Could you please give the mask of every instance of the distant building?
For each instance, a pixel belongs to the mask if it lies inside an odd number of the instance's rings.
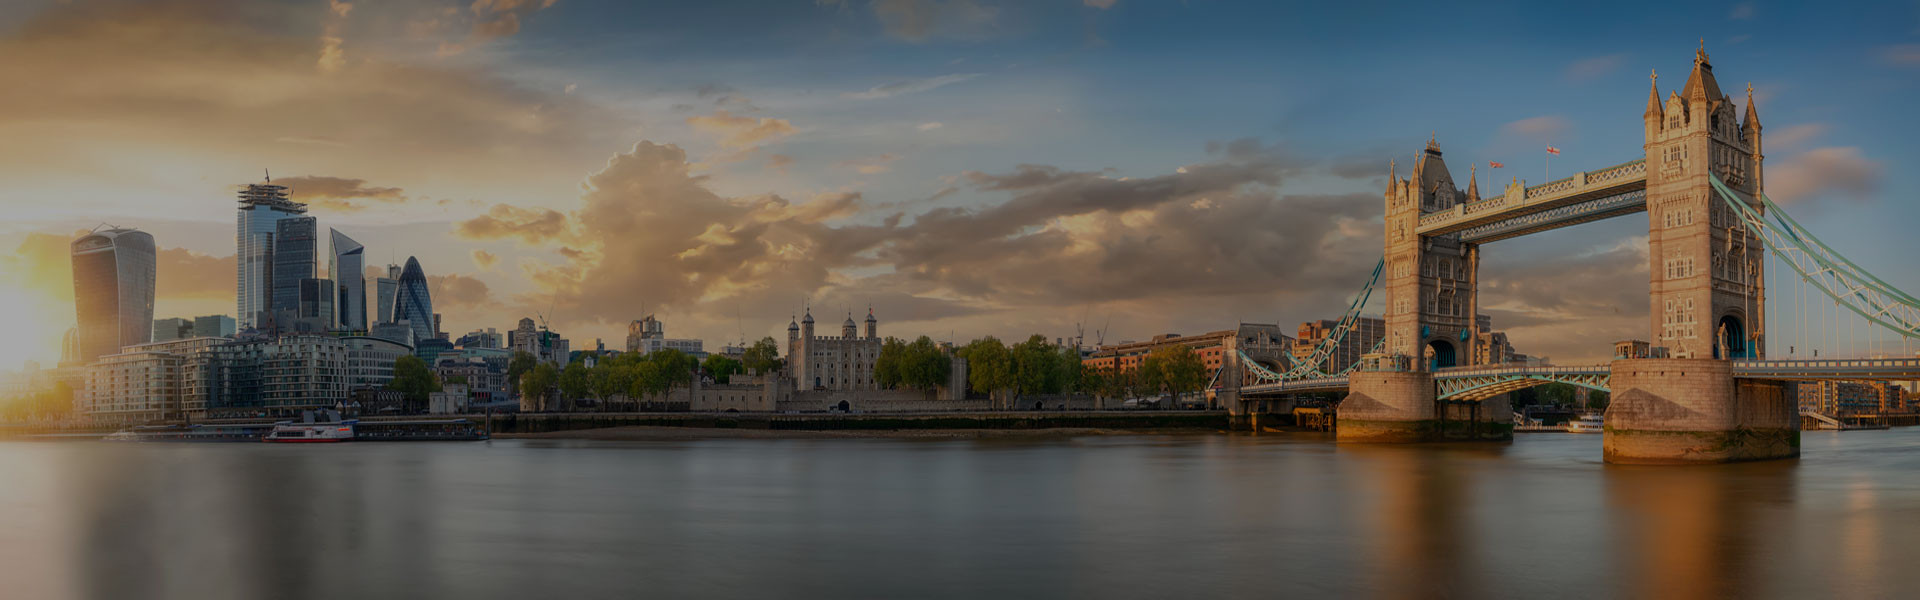
[[[388,340],[408,346],[414,346],[417,341],[414,337],[414,331],[410,325],[403,323],[396,323],[387,322],[374,324],[369,332],[369,336]]]
[[[130,423],[179,418],[184,414],[203,412],[209,393],[208,385],[214,366],[206,358],[207,351],[230,342],[225,338],[190,338],[129,346],[120,353],[107,356],[86,368],[83,383],[76,391],[76,408],[91,419],[107,422]]]
[[[560,366],[566,365],[570,355],[569,342],[558,334],[542,328],[536,329],[531,318],[522,318],[515,330],[508,332],[508,343],[513,352],[525,352],[534,356],[537,360]]]
[[[395,322],[407,322],[413,330],[413,336],[417,346],[419,341],[436,338],[436,331],[433,308],[427,279],[417,259],[409,256],[399,280],[394,316]]]
[[[291,322],[281,324],[280,330],[284,332],[311,333],[325,333],[337,328],[336,308],[334,303],[337,298],[334,282],[328,279],[308,278],[300,281],[298,287],[298,302]]]
[[[146,343],[152,339],[157,256],[152,235],[136,230],[115,228],[94,231],[71,242],[71,266],[74,285],[77,322],[77,359],[80,364],[88,363],[102,356],[118,354],[123,347]]]
[[[299,217],[307,211],[306,205],[288,200],[288,188],[269,182],[247,185],[238,194],[239,204],[236,240],[236,258],[237,270],[236,289],[238,328],[245,329],[262,327],[269,318],[273,286],[273,256],[279,220]]]
[[[877,335],[877,320],[870,309],[866,319],[866,336],[860,336],[857,326],[849,314],[838,337],[814,336],[814,320],[808,310],[800,324],[790,323],[788,353],[784,368],[800,390],[880,390],[874,374],[874,364],[883,342]]]
[[[193,337],[194,326],[192,321],[180,318],[165,318],[153,320],[151,341],[156,342],[175,340]]]
[[[1836,417],[1875,415],[1891,412],[1903,412],[1905,408],[1901,398],[1900,389],[1888,382],[1876,381],[1799,381],[1792,384],[1798,397],[1800,410],[1804,412],[1815,412]]]
[[[1156,336],[1145,342],[1129,342],[1099,347],[1082,359],[1082,363],[1087,369],[1120,373],[1132,372],[1155,350],[1176,345],[1185,345],[1191,348],[1210,372],[1223,366],[1227,351],[1227,341],[1238,338],[1237,347],[1270,369],[1285,369],[1282,356],[1298,344],[1294,339],[1284,335],[1277,324],[1241,323],[1236,329],[1222,330],[1189,336],[1170,333]]]
[[[660,350],[669,348],[700,357],[705,357],[703,341],[698,339],[673,339],[664,337],[664,324],[651,314],[641,319],[630,322],[626,341],[627,351],[644,355]]]
[[[193,333],[190,337],[232,337],[237,331],[235,318],[224,315],[207,315],[193,318]]]
[[[414,354],[414,348],[394,341],[368,336],[349,336],[341,338],[347,346],[347,384],[349,389],[372,388],[383,388],[391,381],[395,364],[400,357]]]
[[[452,381],[464,382],[468,386],[470,399],[476,403],[485,403],[510,399],[511,395],[506,388],[506,371],[509,359],[508,351],[501,349],[462,349],[441,354],[434,368],[435,373],[443,382]],[[473,354],[475,350],[498,353],[498,357]]]
[[[467,348],[505,348],[505,336],[491,327],[484,330],[475,330],[464,335],[455,342],[456,346]]]
[[[1385,320],[1373,317],[1358,317],[1342,342],[1319,366],[1321,370],[1330,373],[1339,372],[1358,362],[1361,356],[1371,351],[1385,336]],[[1293,361],[1302,361],[1311,357],[1321,342],[1332,334],[1339,322],[1332,320],[1317,320],[1300,323],[1290,350]]]
[[[398,291],[401,268],[397,265],[388,265],[386,277],[376,278],[376,323],[394,323],[395,315],[394,309]]]
[[[299,216],[276,221],[272,255],[272,289],[269,307],[276,330],[289,330],[289,323],[299,318],[296,314],[300,309],[302,282],[318,277],[317,220],[312,217]],[[331,306],[331,298],[327,304]]]
[[[335,283],[338,296],[334,303],[335,309],[338,316],[337,327],[350,331],[363,332],[368,330],[366,303],[367,299],[365,285],[364,246],[337,230],[332,228],[330,237],[331,259],[328,269],[329,276]]]

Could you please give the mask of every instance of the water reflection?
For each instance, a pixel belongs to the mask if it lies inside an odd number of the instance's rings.
[[[1920,460],[1912,457],[1920,431],[1819,439],[1803,460],[1713,467],[1612,467],[1599,463],[1599,436],[1527,435],[1509,445],[1336,446],[1317,436],[1184,436],[972,441],[838,440],[724,440],[650,443],[516,442],[291,448],[261,445],[0,444],[0,495],[0,576],[7,598],[404,598],[793,597],[1065,597],[1300,596],[1378,598],[1582,597],[1765,598],[1899,595],[1920,582],[1906,562],[1920,550]]]

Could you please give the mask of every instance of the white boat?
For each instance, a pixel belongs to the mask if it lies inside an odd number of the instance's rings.
[[[313,412],[305,413],[300,421],[286,421],[277,423],[262,441],[271,443],[317,443],[344,442],[354,439],[354,431],[358,420],[342,420],[337,412],[329,411],[321,411],[317,418]]]
[[[1566,426],[1566,431],[1573,433],[1603,433],[1604,429],[1604,418],[1601,416],[1586,416],[1575,420],[1569,421]]]

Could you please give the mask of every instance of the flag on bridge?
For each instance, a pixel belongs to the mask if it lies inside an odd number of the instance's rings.
[[[1499,162],[1490,162],[1490,168],[1500,168],[1504,167],[1504,164]]]
[[[1546,150],[1548,154],[1553,155],[1559,155],[1561,151],[1557,148],[1552,146],[1548,146]]]

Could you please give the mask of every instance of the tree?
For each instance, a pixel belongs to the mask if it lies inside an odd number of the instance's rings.
[[[429,400],[429,394],[443,390],[442,384],[421,358],[410,355],[398,357],[393,368],[393,377],[388,383],[388,388],[402,393],[407,404],[411,406],[425,407]]]
[[[564,400],[570,401],[586,397],[592,393],[591,377],[588,369],[583,362],[576,361],[570,363],[560,370],[558,380],[558,387]]]
[[[646,356],[647,361],[658,366],[660,375],[665,381],[668,389],[675,385],[691,383],[694,370],[699,366],[697,360],[678,349],[667,348],[650,353]]]
[[[893,388],[903,383],[904,379],[903,373],[904,364],[907,360],[907,345],[898,338],[888,337],[883,343],[880,351],[874,361],[875,381],[883,388]]]
[[[1089,374],[1082,360],[1079,349],[1075,347],[1061,347],[1056,363],[1056,367],[1059,372],[1059,391],[1063,393],[1073,393],[1085,391],[1091,389],[1087,381]]]
[[[1043,335],[1033,334],[1028,340],[1014,346],[1011,350],[1015,385],[1020,394],[1038,394],[1055,393],[1058,389],[1059,370],[1056,364],[1058,355]]]
[[[510,360],[506,375],[508,386],[512,389],[520,389],[520,378],[539,363],[538,359],[531,354],[523,351],[515,351]]]
[[[1604,410],[1608,408],[1610,401],[1610,396],[1609,392],[1596,390],[1591,390],[1588,395],[1587,404],[1587,408],[1595,410]]]
[[[1182,395],[1199,390],[1206,384],[1207,371],[1204,361],[1186,344],[1173,344],[1152,351],[1140,365],[1141,377],[1153,390],[1169,392],[1176,407]]]
[[[951,374],[952,364],[950,359],[928,336],[920,336],[913,343],[902,345],[900,351],[899,372],[898,381],[915,389],[932,390],[946,384]]]
[[[761,340],[757,341],[744,351],[742,362],[745,368],[757,374],[766,374],[778,371],[782,366],[779,349],[776,341],[771,337],[766,337]]]
[[[557,387],[560,371],[550,364],[542,362],[529,369],[519,379],[519,389],[523,398],[535,398],[535,406],[542,410],[549,409],[548,402],[551,392]]]
[[[726,356],[715,354],[708,357],[701,365],[701,370],[713,378],[716,383],[728,384],[732,375],[744,371],[742,362]]]
[[[969,343],[963,350],[963,357],[968,361],[968,384],[973,391],[994,395],[1014,386],[1014,378],[1011,355],[1007,347],[999,340],[991,336],[987,336]]]
[[[628,395],[637,403],[644,399],[668,390],[671,382],[665,377],[659,364],[649,360],[641,360],[630,366],[632,375],[627,390]]]

